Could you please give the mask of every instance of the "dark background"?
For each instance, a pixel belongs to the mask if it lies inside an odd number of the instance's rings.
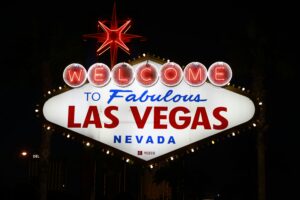
[[[265,3],[252,1],[242,2],[166,1],[117,1],[117,19],[133,19],[133,26],[128,32],[146,37],[145,41],[136,40],[128,44],[132,51],[130,57],[119,50],[119,61],[124,61],[148,52],[184,65],[192,61],[198,61],[207,66],[216,61],[226,61],[233,69],[233,83],[244,86],[263,96],[267,111],[265,120],[268,125],[266,136],[266,165],[267,195],[268,199],[279,199],[298,198],[298,168],[295,163],[299,160],[297,148],[297,120],[290,115],[297,115],[298,100],[296,96],[299,90],[294,87],[299,65],[295,61],[299,55],[297,43],[299,20],[297,20],[297,7],[286,2],[275,2]],[[35,4],[13,2],[1,6],[1,61],[1,134],[1,189],[14,191],[15,186],[24,174],[19,155],[21,149],[27,149],[31,152],[39,153],[41,137],[41,122],[35,118],[34,108],[37,103],[43,102],[42,96],[46,91],[43,85],[45,79],[53,80],[49,83],[54,89],[63,84],[62,71],[69,64],[75,62],[81,63],[87,68],[98,59],[95,56],[95,41],[83,41],[82,35],[96,32],[97,19],[111,19],[113,1],[91,3],[86,1],[78,3],[74,2],[65,3],[49,1]],[[183,186],[194,192],[220,193],[232,199],[256,199],[257,191],[256,131],[250,131],[235,138],[204,149],[193,156],[183,158],[166,170],[186,177]],[[54,135],[52,142],[51,156],[68,158],[75,157],[74,152],[81,153],[82,145],[75,142],[71,144],[59,135]],[[99,61],[108,63],[108,51]],[[45,73],[44,66],[48,66],[50,70]],[[263,83],[256,88],[256,82]]]

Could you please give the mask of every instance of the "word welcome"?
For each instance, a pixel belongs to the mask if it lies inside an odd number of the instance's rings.
[[[232,71],[229,65],[224,62],[216,62],[211,65],[208,70],[204,65],[198,62],[191,62],[183,69],[176,63],[172,62],[168,62],[161,66],[160,70],[155,66],[149,63],[142,63],[134,70],[132,66],[127,63],[120,63],[114,66],[111,71],[108,66],[102,63],[95,63],[87,71],[82,65],[75,63],[68,65],[63,72],[63,78],[66,84],[72,87],[80,87],[88,80],[94,87],[103,87],[111,80],[118,86],[125,87],[131,84],[135,80],[139,82],[142,86],[147,87],[153,86],[159,79],[164,85],[172,87],[178,85],[183,79],[188,84],[192,86],[199,86],[205,83],[207,79],[216,86],[223,86],[229,83],[232,77]]]

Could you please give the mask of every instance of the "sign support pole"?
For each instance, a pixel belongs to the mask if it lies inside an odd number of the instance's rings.
[[[40,195],[40,200],[47,200],[48,192],[48,183],[49,165],[49,161],[51,145],[51,134],[48,129],[43,128],[42,131],[42,135],[40,151],[41,151],[40,162],[40,169],[39,173],[40,177],[40,189],[39,193],[40,191],[39,197]],[[51,80],[51,76],[49,66],[47,62],[43,64],[42,68],[42,72],[43,76],[41,77],[45,77],[43,80],[44,90],[47,88],[51,88],[50,86],[52,81]]]

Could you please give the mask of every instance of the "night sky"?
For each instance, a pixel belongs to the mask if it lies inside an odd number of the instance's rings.
[[[132,18],[133,24],[128,33],[145,36],[143,41],[136,40],[128,44],[132,52],[130,56],[119,50],[119,61],[125,61],[146,52],[168,59],[183,65],[196,60],[207,66],[216,61],[226,61],[233,69],[233,83],[244,86],[258,93],[265,93],[266,119],[268,126],[266,134],[266,161],[267,195],[268,199],[286,199],[297,195],[296,185],[298,169],[295,162],[300,159],[297,153],[297,131],[293,130],[297,121],[288,115],[296,113],[297,101],[293,95],[299,90],[292,90],[298,66],[293,60],[298,56],[296,44],[296,28],[299,24],[294,6],[286,4],[263,4],[255,1],[222,3],[216,2],[206,3],[194,1],[117,1],[117,19]],[[3,6],[0,19],[1,25],[1,100],[2,104],[1,115],[1,185],[13,185],[22,174],[18,160],[21,149],[28,149],[32,152],[39,152],[41,137],[41,121],[35,117],[34,109],[36,104],[43,102],[43,95],[48,88],[43,88],[44,79],[52,80],[49,86],[56,88],[63,84],[62,73],[67,64],[77,62],[82,64],[87,68],[97,61],[95,54],[96,45],[94,41],[84,41],[81,35],[96,32],[97,19],[111,19],[113,1],[91,3],[84,1],[78,3],[70,2],[65,5],[50,1],[36,5],[11,3]],[[209,147],[193,156],[184,158],[188,177],[197,177],[199,181],[185,183],[187,187],[196,188],[197,184],[205,191],[241,194],[241,199],[256,199],[256,131],[250,131],[231,140],[227,140],[213,147]],[[71,155],[67,142],[58,134],[52,141],[53,155],[58,154]],[[181,164],[176,163],[169,170],[179,174]],[[108,51],[98,61],[108,63]],[[262,81],[262,91],[257,91],[255,81]],[[49,67],[48,73],[43,70],[45,65]],[[75,144],[72,148],[82,148]]]

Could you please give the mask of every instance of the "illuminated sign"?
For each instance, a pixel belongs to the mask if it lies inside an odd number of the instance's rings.
[[[110,80],[111,77],[115,84],[121,87],[125,87],[131,84],[135,80],[145,87],[153,86],[159,78],[163,84],[170,87],[175,86],[181,82],[183,77],[186,82],[187,83],[192,86],[199,86],[203,84],[208,77],[211,83],[217,86],[224,86],[232,79],[232,72],[230,66],[223,62],[217,62],[211,65],[208,71],[203,64],[196,62],[189,63],[185,68],[183,73],[181,66],[173,62],[168,62],[160,67],[157,67],[150,63],[146,62],[138,65],[135,71],[128,63],[120,63],[114,66],[111,72],[107,65],[100,63],[96,63],[91,66],[88,71],[80,64],[74,63],[66,67],[63,73],[63,78],[66,84],[72,87],[81,87],[86,81],[87,78],[91,84],[96,87],[102,87],[107,84]]]
[[[204,139],[247,122],[254,116],[255,110],[254,103],[247,97],[221,87],[230,81],[232,74],[230,67],[226,63],[220,62],[215,63],[207,69],[201,63],[195,62],[189,64],[182,70],[180,66],[175,63],[169,62],[163,65],[150,60],[131,65],[125,63],[119,63],[110,71],[106,65],[99,63],[93,65],[87,70],[79,64],[71,64],[64,70],[63,77],[66,83],[74,88],[53,97],[46,101],[43,108],[44,117],[49,121],[60,126],[105,144],[146,161],[153,159]]]

